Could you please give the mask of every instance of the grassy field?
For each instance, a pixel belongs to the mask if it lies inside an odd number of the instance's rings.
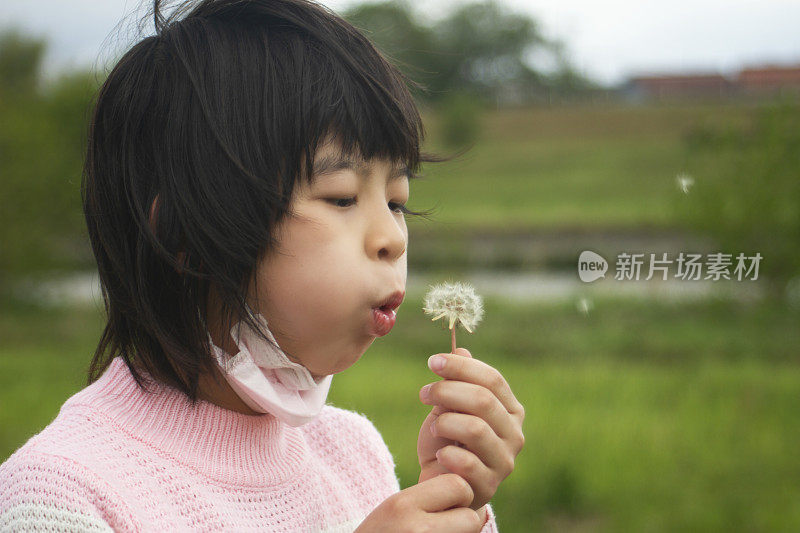
[[[693,128],[703,126],[722,127],[746,123],[751,119],[754,107],[750,105],[681,105],[657,107],[603,107],[506,110],[487,114],[482,120],[483,127],[474,147],[459,160],[424,166],[426,178],[412,183],[410,205],[416,209],[438,207],[437,229],[531,227],[540,228],[586,227],[595,229],[640,227],[665,228],[674,227],[678,215],[671,205],[678,192],[674,176],[686,170],[687,156],[682,138]],[[426,118],[431,140],[425,149],[438,152],[449,152],[438,142],[441,127],[434,114]],[[409,228],[421,225],[430,228],[428,221],[411,220]]]
[[[744,306],[723,301],[678,305],[619,300],[599,301],[587,317],[568,304],[514,305],[487,299],[485,320],[474,336],[462,334],[459,344],[504,373],[526,410],[526,448],[518,459],[516,471],[507,479],[494,499],[501,531],[784,531],[800,529],[800,460],[794,451],[800,438],[800,419],[796,412],[800,388],[798,312],[760,304]],[[89,311],[28,310],[5,313],[0,323],[0,406],[0,461],[51,420],[64,400],[83,386],[85,368],[101,325],[99,313]],[[416,435],[427,408],[417,401],[417,390],[436,377],[425,367],[428,355],[449,350],[449,336],[420,312],[422,294],[410,294],[399,314],[399,322],[390,336],[378,340],[355,366],[336,376],[328,401],[365,414],[376,424],[394,454],[402,486],[412,484],[418,474],[415,452]]]
[[[502,532],[557,531],[800,531],[800,459],[795,450],[800,439],[800,327],[800,311],[770,302],[745,304],[719,300],[691,303],[597,298],[589,315],[580,314],[572,303],[523,304],[487,299],[485,319],[473,336],[460,332],[459,344],[504,373],[526,410],[526,445],[514,471],[493,499]],[[746,106],[685,106],[669,107],[508,110],[485,116],[480,141],[463,160],[424,169],[427,179],[412,183],[411,208],[440,206],[436,223],[410,219],[410,230],[468,231],[472,228],[672,228],[678,221],[672,202],[677,192],[674,175],[687,168],[683,137],[694,126],[736,124],[749,120],[752,109]],[[0,462],[54,418],[62,402],[84,385],[86,368],[102,326],[97,310],[43,309],[17,303],[0,310]],[[449,335],[420,312],[422,294],[408,294],[392,334],[377,341],[357,365],[334,378],[329,402],[367,415],[381,431],[395,457],[402,486],[416,481],[415,440],[427,408],[418,402],[418,388],[436,378],[425,366],[429,354],[450,350]],[[438,151],[436,117],[428,118],[433,141],[426,149]]]

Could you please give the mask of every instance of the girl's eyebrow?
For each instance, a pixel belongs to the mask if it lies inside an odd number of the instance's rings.
[[[362,160],[357,160],[336,155],[327,155],[314,162],[314,171],[311,177],[312,184],[316,182],[318,178],[329,175],[341,170],[352,170],[364,179],[368,176],[370,167],[367,163]],[[400,165],[392,168],[388,178],[389,183],[403,178],[410,179],[413,175],[406,165]]]

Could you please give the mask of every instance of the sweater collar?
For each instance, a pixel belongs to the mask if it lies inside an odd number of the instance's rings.
[[[300,471],[308,452],[306,443],[300,430],[287,425],[270,414],[249,415],[230,410],[204,400],[199,400],[193,405],[181,391],[153,380],[145,392],[138,386],[122,357],[115,357],[99,379],[66,401],[62,410],[71,406],[89,405],[94,413],[99,413],[108,418],[121,430],[147,445],[161,451],[210,478],[224,482],[260,486],[277,484]]]

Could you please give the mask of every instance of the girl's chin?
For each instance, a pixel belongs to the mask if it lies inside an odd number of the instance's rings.
[[[371,339],[367,346],[360,350],[358,348],[354,348],[354,353],[352,353],[347,357],[342,358],[334,365],[326,369],[317,369],[321,372],[325,374],[319,374],[317,371],[309,369],[313,376],[317,379],[319,375],[324,375],[336,374],[345,371],[359,361],[370,344],[373,339]]]

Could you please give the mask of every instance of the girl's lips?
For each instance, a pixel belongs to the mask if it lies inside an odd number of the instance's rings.
[[[393,309],[376,308],[372,310],[372,333],[376,336],[384,336],[390,332],[396,321],[396,311]]]

